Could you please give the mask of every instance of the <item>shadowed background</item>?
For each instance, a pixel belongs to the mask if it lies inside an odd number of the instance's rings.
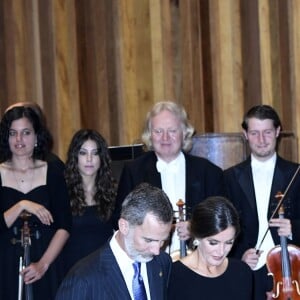
[[[54,136],[56,152],[64,159],[71,137],[75,131],[81,128],[93,128],[101,132],[111,146],[136,143],[139,139],[146,113],[156,101],[166,99],[174,100],[184,106],[198,134],[239,132],[243,113],[252,106],[258,104],[270,104],[276,109],[281,117],[285,131],[292,132],[299,137],[300,127],[299,109],[300,75],[300,1],[296,0],[91,0],[0,0],[0,110],[1,116],[7,106],[18,101],[34,101],[40,104],[46,114],[49,127]],[[287,147],[288,156],[298,161],[298,139],[294,147]]]

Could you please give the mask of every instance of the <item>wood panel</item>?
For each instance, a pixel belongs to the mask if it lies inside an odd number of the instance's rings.
[[[278,18],[279,30],[278,28],[279,36],[278,35],[279,43],[279,62],[281,71],[279,80],[281,84],[280,85],[280,94],[281,98],[277,99],[281,108],[281,114],[283,117],[284,130],[294,131],[293,118],[289,117],[293,114],[294,105],[292,99],[292,87],[291,80],[292,82],[291,69],[291,49],[289,27],[289,1],[278,1]],[[289,102],[285,101],[285,99],[289,99]]]
[[[54,58],[53,64],[54,68],[55,91],[54,100],[55,101],[54,110],[56,118],[56,136],[59,136],[59,142],[57,143],[58,151],[64,158],[71,137],[76,129],[80,128],[80,122],[78,72],[76,39],[75,22],[75,10],[74,1],[68,0],[52,1],[53,17],[52,22],[54,37],[54,44],[52,48],[54,52],[53,58]]]
[[[223,130],[228,132],[236,130],[237,127],[241,121],[230,117],[236,115],[242,115],[244,109],[243,102],[241,101],[243,93],[242,74],[241,35],[240,12],[239,2],[235,1],[221,1],[215,0],[210,2],[210,6],[209,10],[211,19],[210,23],[211,27],[212,53],[213,78],[214,106],[214,112],[216,114],[214,130],[218,131]]]
[[[300,156],[299,151],[300,150],[299,145],[300,123],[300,117],[299,119],[300,111],[300,50],[300,1],[290,1],[289,3],[288,14],[290,22],[289,25],[289,34],[291,49],[291,57],[290,61],[291,73],[291,94],[292,110],[293,108],[292,114],[289,114],[289,116],[292,120],[293,126],[293,131],[298,139],[298,160]]]
[[[238,132],[234,133],[207,133],[193,136],[193,146],[190,152],[193,155],[206,158],[223,169],[224,170],[245,160],[249,156],[250,152],[247,140],[242,132]],[[279,155],[289,160],[293,161],[297,161],[297,140],[292,132],[284,131],[280,133],[280,139],[278,145],[278,151]]]
[[[118,126],[118,116],[114,109],[118,107],[117,102],[117,97],[115,96],[116,84],[115,59],[111,59],[115,57],[115,41],[113,17],[113,12],[111,2],[107,1],[101,1],[97,6],[98,0],[87,1],[76,1],[77,33],[77,37],[81,39],[77,40],[78,60],[78,78],[81,103],[80,104],[82,124],[78,124],[79,126],[98,129],[108,141],[117,141],[118,137],[111,130],[110,122]]]
[[[47,116],[49,126],[55,138],[55,149],[63,159],[71,137],[76,130],[83,127],[93,128],[101,132],[110,145],[130,144],[139,140],[146,113],[156,101],[170,99],[184,105],[198,133],[217,132],[238,132],[244,112],[254,105],[264,103],[274,106],[282,118],[284,129],[293,132],[298,138],[300,130],[299,118],[300,102],[298,98],[300,90],[299,34],[300,22],[299,1],[265,0],[113,0],[0,0],[0,113],[12,102],[23,100],[35,101],[41,105]]]
[[[247,110],[254,105],[262,103],[261,94],[261,77],[260,62],[259,39],[259,31],[258,4],[258,0],[249,1],[247,0],[241,0],[241,44],[243,67],[242,72],[244,93],[243,94],[244,107],[246,111]]]
[[[261,97],[263,102],[266,104],[272,105],[274,98],[273,88],[272,81],[273,74],[272,63],[272,52],[277,50],[277,47],[271,47],[271,35],[270,30],[271,32],[270,19],[270,8],[268,4],[268,0],[258,0],[258,6],[259,16],[258,21],[260,25],[259,32],[260,56],[261,75],[262,91]]]
[[[149,4],[147,0],[135,1],[137,0],[119,1],[120,11],[120,36],[121,44],[120,48],[121,64],[120,72],[121,72],[121,89],[123,103],[122,104],[122,134],[120,137],[122,143],[131,143],[140,136],[142,120],[146,112],[153,103],[153,91],[152,87],[153,83],[152,77],[150,31],[149,14]]]

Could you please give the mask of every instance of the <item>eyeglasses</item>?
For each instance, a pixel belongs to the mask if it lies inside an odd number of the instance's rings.
[[[160,137],[166,133],[168,135],[172,137],[177,135],[177,133],[181,130],[178,128],[174,128],[176,129],[169,128],[165,130],[161,128],[154,128],[156,129],[152,129],[152,132],[155,136]]]

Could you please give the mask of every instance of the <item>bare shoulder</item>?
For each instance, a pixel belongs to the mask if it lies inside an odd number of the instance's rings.
[[[35,169],[46,168],[47,168],[48,164],[46,161],[40,160],[35,160],[34,167]]]

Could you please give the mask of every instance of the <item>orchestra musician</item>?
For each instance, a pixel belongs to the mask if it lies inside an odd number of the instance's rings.
[[[113,226],[111,221],[111,217],[115,202],[116,190],[116,184],[112,174],[111,166],[111,162],[106,141],[98,131],[91,129],[80,129],[73,135],[68,149],[65,167],[65,177],[70,199],[72,214],[72,229],[68,240],[63,250],[64,263],[66,268],[67,273],[77,261],[93,252],[102,246],[113,234]]]
[[[45,135],[47,135],[47,138],[49,150],[47,151],[45,159],[48,163],[52,163],[56,164],[57,167],[63,171],[64,171],[64,163],[52,150],[54,143],[53,137],[47,125],[47,119],[41,107],[38,103],[30,101],[19,101],[21,102],[16,102],[6,108],[5,112],[6,112],[15,107],[29,107],[33,109],[37,116],[38,116],[41,123],[45,129]]]
[[[120,177],[116,203],[117,208],[116,219],[118,219],[120,208],[123,201],[127,194],[137,185],[142,182],[147,182],[164,190],[168,196],[172,204],[174,211],[178,210],[176,203],[180,199],[184,202],[187,210],[191,209],[198,203],[210,196],[217,195],[224,195],[223,173],[221,169],[206,159],[193,156],[188,153],[192,146],[192,137],[194,130],[188,119],[185,109],[174,102],[168,101],[163,101],[155,104],[151,111],[148,112],[142,137],[142,139],[147,148],[147,152],[131,162],[125,164]],[[176,222],[177,233],[173,234],[171,245],[167,250],[171,253],[179,250],[180,244],[179,240],[185,240],[189,239],[190,235],[188,227],[188,221]]]
[[[245,115],[242,125],[244,135],[248,142],[251,154],[245,161],[226,170],[224,174],[227,196],[233,203],[239,212],[241,223],[241,233],[234,246],[232,252],[233,256],[240,258],[248,264],[254,272],[255,300],[265,300],[272,287],[272,278],[267,276],[266,257],[270,249],[279,244],[281,236],[288,237],[288,243],[300,245],[300,176],[296,177],[283,203],[285,214],[285,218],[278,218],[278,214],[269,220],[278,203],[276,196],[279,191],[285,191],[299,165],[286,160],[277,155],[276,149],[281,129],[281,122],[277,113],[273,108],[267,105],[253,106]]]
[[[61,251],[69,235],[71,228],[71,213],[67,189],[62,171],[57,165],[46,161],[47,154],[49,150],[48,135],[47,130],[37,114],[31,107],[23,106],[16,106],[6,111],[0,122],[0,251],[0,299],[14,300],[18,297],[20,256],[24,253],[22,247],[24,243],[12,242],[12,240],[21,240],[23,223],[22,216],[25,212],[29,213],[28,226],[32,235],[38,232],[38,236],[31,238],[30,253],[30,263],[21,272],[22,278],[26,286],[31,284],[33,293],[33,298],[49,300],[54,299],[58,286],[63,277]]]

